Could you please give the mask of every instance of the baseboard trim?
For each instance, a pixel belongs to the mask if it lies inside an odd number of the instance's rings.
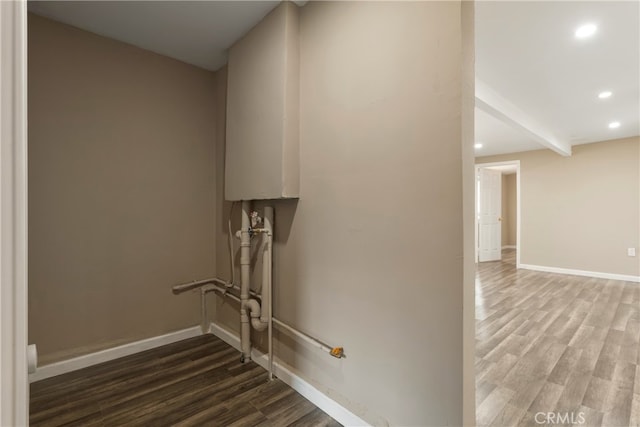
[[[555,273],[588,277],[608,279],[640,283],[640,276],[626,275],[619,274],[598,272],[579,270],[554,267],[542,266],[526,264],[519,264],[518,268],[536,271]]]
[[[108,361],[123,357],[197,336],[202,335],[202,330],[199,325],[189,328],[158,336],[130,343],[88,354],[62,361],[38,367],[35,372],[29,375],[29,383],[49,378]]]
[[[34,373],[29,375],[29,383],[42,380],[105,362],[197,336],[202,335],[202,330],[199,325],[186,329],[126,344],[39,367]],[[298,375],[294,373],[292,369],[282,362],[274,361],[274,374],[284,382],[340,423],[346,426],[366,426],[371,425],[323,393]],[[240,340],[238,336],[224,328],[212,322],[208,331],[240,351]],[[252,360],[264,368],[268,370],[268,356],[257,350],[252,348]]]
[[[326,395],[295,373],[285,363],[273,360],[274,374],[281,380],[341,424],[347,426],[369,426],[370,424]],[[238,336],[224,328],[212,322],[208,331],[236,349],[240,350],[240,340]],[[256,349],[252,349],[252,360],[264,368],[268,370],[268,355],[264,354]]]
[[[516,245],[506,245],[502,246],[503,251],[505,249],[515,249],[517,248]]]

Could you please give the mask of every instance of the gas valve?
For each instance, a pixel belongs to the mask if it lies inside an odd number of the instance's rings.
[[[332,356],[337,358],[341,358],[346,357],[344,354],[344,349],[341,347],[335,347],[331,349],[330,354]]]

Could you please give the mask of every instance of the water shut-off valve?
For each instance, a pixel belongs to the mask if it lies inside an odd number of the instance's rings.
[[[250,220],[250,224],[249,233],[250,237],[253,237],[254,233],[254,230],[260,229],[260,228],[263,224],[263,218],[259,216],[258,212],[256,211],[251,211],[249,215]],[[237,230],[234,236],[238,239],[242,238],[241,237],[242,230]]]
[[[251,228],[258,228],[263,224],[263,220],[259,215],[257,211],[252,211],[250,214]]]

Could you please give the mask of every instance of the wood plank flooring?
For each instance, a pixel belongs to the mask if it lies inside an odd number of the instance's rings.
[[[629,282],[519,270],[515,269],[515,250],[505,250],[502,262],[479,263],[476,279],[476,417],[478,426],[527,426],[548,425],[617,426],[640,426],[640,284]],[[540,415],[535,419],[538,412],[553,412],[555,416]]]
[[[273,426],[341,426],[337,422],[279,380],[267,382],[267,371],[252,362],[240,363],[238,351],[212,335],[204,335],[31,384],[30,425],[37,426]]]

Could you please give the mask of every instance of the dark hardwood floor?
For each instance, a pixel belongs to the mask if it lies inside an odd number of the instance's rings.
[[[212,335],[204,335],[48,379],[31,384],[30,425],[35,426],[286,426],[340,426],[337,422],[278,379],[268,383],[267,371],[253,362],[239,363],[239,352]]]

